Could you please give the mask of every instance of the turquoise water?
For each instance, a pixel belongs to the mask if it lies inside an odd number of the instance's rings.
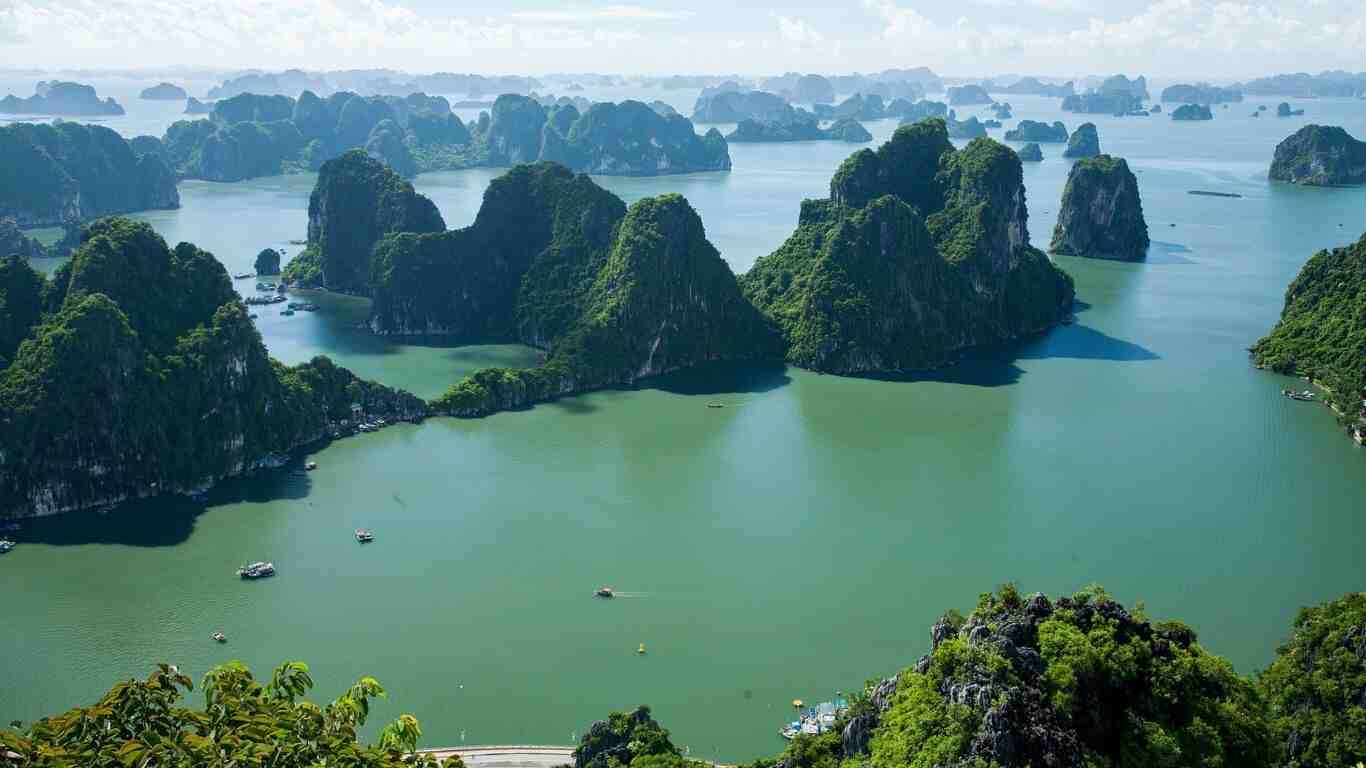
[[[393,693],[378,717],[410,711],[421,717],[428,743],[565,743],[608,710],[647,702],[692,754],[736,761],[776,752],[791,698],[816,700],[911,663],[928,648],[928,626],[947,607],[970,608],[978,593],[1012,579],[1024,589],[1061,593],[1098,581],[1126,601],[1143,600],[1150,615],[1187,620],[1206,646],[1250,673],[1266,664],[1300,606],[1364,587],[1366,460],[1322,408],[1279,397],[1288,380],[1250,367],[1245,349],[1276,322],[1286,285],[1313,250],[1353,241],[1366,227],[1366,189],[1307,190],[1265,182],[1273,145],[1302,122],[1252,117],[1248,102],[1197,125],[1154,119],[1095,117],[1104,150],[1126,156],[1137,173],[1155,246],[1146,264],[1061,259],[1085,305],[1074,326],[912,381],[884,382],[763,368],[671,379],[641,390],[602,392],[477,421],[437,419],[338,442],[309,456],[321,466],[307,476],[289,469],[223,485],[206,500],[141,504],[106,516],[74,515],[28,525],[0,566],[7,632],[0,633],[0,722],[60,710],[164,659],[198,675],[214,663],[240,657],[262,673],[283,659],[307,659],[326,697],[360,674],[375,674]],[[700,211],[710,237],[738,273],[777,246],[794,227],[800,198],[821,195],[847,144],[735,145],[733,173],[599,181],[628,200],[675,190]],[[264,310],[258,324],[272,353],[292,363],[325,352],[364,375],[433,396],[473,367],[534,360],[522,347],[425,348],[393,344],[363,332],[364,302],[330,295],[321,313],[285,318]],[[301,175],[229,185],[182,184],[182,210],[144,214],[169,240],[194,240],[238,273],[267,245],[297,251],[312,179]],[[1046,162],[1025,167],[1035,243],[1047,244],[1068,165],[1046,144]],[[469,223],[492,170],[418,177],[452,227]],[[1366,103],[1306,101],[1306,120],[1341,124],[1366,137]],[[1041,99],[1015,98],[1016,117],[1080,122]],[[243,560],[274,559],[279,577],[243,584],[231,572]],[[375,529],[379,541],[362,549],[350,536],[358,525]],[[1241,199],[1188,196],[1190,189],[1239,192]],[[606,583],[626,596],[594,601],[591,590]],[[224,647],[207,639],[219,627],[231,638]],[[895,126],[869,125],[881,140]]]

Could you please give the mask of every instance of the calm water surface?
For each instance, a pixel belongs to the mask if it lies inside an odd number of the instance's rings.
[[[439,419],[339,442],[314,453],[316,473],[285,470],[223,485],[204,502],[152,502],[103,516],[68,516],[26,526],[18,549],[0,561],[6,629],[0,633],[0,722],[61,710],[165,659],[195,674],[234,657],[263,673],[283,659],[307,659],[326,697],[362,673],[378,676],[392,693],[379,718],[410,710],[422,719],[428,743],[565,743],[606,710],[647,702],[693,753],[735,761],[775,752],[791,698],[814,700],[908,664],[927,649],[932,620],[1004,581],[1056,594],[1099,581],[1123,599],[1195,625],[1205,645],[1251,673],[1267,663],[1299,606],[1366,587],[1366,456],[1342,435],[1325,409],[1280,398],[1286,379],[1250,368],[1245,349],[1275,323],[1286,285],[1313,250],[1347,243],[1366,229],[1366,189],[1311,190],[1269,185],[1264,178],[1274,144],[1302,122],[1250,117],[1255,101],[1220,110],[1211,124],[1097,116],[1103,149],[1127,157],[1138,175],[1155,247],[1143,265],[1062,259],[1085,305],[1075,326],[913,381],[885,383],[773,368],[677,378],[637,391],[602,392],[477,421]],[[701,212],[710,237],[738,273],[778,245],[795,225],[800,198],[821,195],[847,144],[733,145],[734,173],[599,181],[628,200],[675,190]],[[325,352],[360,373],[431,397],[480,365],[531,363],[535,354],[518,346],[439,349],[394,344],[363,332],[364,302],[327,295],[322,313],[285,318],[264,308],[258,323],[272,353],[291,363]],[[239,273],[267,245],[298,251],[312,177],[294,176],[227,185],[184,183],[182,210],[144,214],[170,241],[193,240]],[[1025,167],[1035,243],[1047,244],[1068,166],[1058,145],[1045,146],[1046,162]],[[470,223],[492,170],[419,176],[451,227]],[[1366,136],[1366,103],[1306,101],[1307,117]],[[243,560],[274,559],[281,575],[264,583],[242,583],[231,573]],[[1045,99],[1015,98],[1016,116],[1078,123]],[[375,528],[379,541],[362,549],[350,536],[356,526]],[[1238,192],[1241,200],[1188,196],[1190,188]],[[612,602],[590,597],[604,583],[624,593]],[[223,647],[207,639],[219,627],[231,638]],[[869,126],[882,140],[895,127],[889,122]]]

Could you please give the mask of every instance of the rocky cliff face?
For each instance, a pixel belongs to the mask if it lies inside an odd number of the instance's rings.
[[[1357,140],[1340,127],[1307,125],[1277,145],[1269,174],[1272,180],[1312,186],[1328,186],[1366,183],[1366,141]]]
[[[318,268],[317,283],[331,290],[369,296],[371,288],[371,250],[383,235],[393,232],[440,232],[445,230],[445,223],[435,205],[428,199],[414,191],[412,185],[382,163],[360,151],[351,151],[323,165],[309,203],[306,253],[300,256],[300,266],[287,272],[286,277],[312,283],[302,268],[315,259]]]
[[[1019,150],[1018,155],[1022,161],[1031,162],[1041,162],[1044,158],[1040,147],[1038,143],[1030,142]]]
[[[1177,121],[1207,121],[1213,119],[1213,115],[1208,106],[1196,104],[1186,104],[1175,109],[1171,113],[1171,119]]]
[[[1068,141],[1068,132],[1063,122],[1055,121],[1052,125],[1030,120],[1021,120],[1016,128],[1006,132],[1005,137],[1007,141],[1046,143],[1059,143]]]
[[[1050,247],[1051,252],[1084,257],[1133,261],[1145,258],[1149,244],[1149,237],[1136,178],[1122,158],[1102,155],[1078,161],[1071,170],[1063,193],[1058,219]]]
[[[778,251],[760,259],[740,281],[745,294],[782,329],[788,345],[787,359],[798,366],[836,373],[873,373],[923,369],[945,364],[966,348],[1005,341],[1047,329],[1067,312],[1073,297],[1072,281],[1028,242],[1024,191],[1019,158],[1005,146],[983,138],[954,151],[943,120],[931,120],[898,129],[892,140],[875,152],[864,150],[850,157],[832,179],[830,200],[804,202],[797,232]]]
[[[53,115],[82,117],[123,115],[126,110],[112,98],[100,99],[92,86],[72,82],[44,81],[37,84],[34,95],[23,99],[10,95],[0,100],[0,113],[36,115]]]
[[[427,410],[418,398],[359,380],[324,358],[291,369],[271,360],[220,264],[212,256],[184,243],[171,250],[147,225],[109,218],[87,228],[84,243],[44,290],[45,320],[24,328],[25,342],[0,378],[0,517],[52,514],[158,494],[196,492],[223,478],[281,462],[284,452],[335,433],[350,416],[352,403],[386,419],[420,418]]]
[[[1068,145],[1064,153],[1065,158],[1081,158],[1094,157],[1101,154],[1097,127],[1092,123],[1088,122],[1081,125],[1073,132],[1068,141]]]
[[[129,142],[108,128],[61,121],[54,125],[18,123],[0,127],[0,217],[12,217],[23,227],[50,226],[124,212],[179,207],[179,198],[174,176],[159,154],[136,154]]]
[[[721,90],[713,92],[704,92],[695,103],[692,120],[698,123],[737,123],[743,120],[786,122],[791,120],[793,108],[782,96],[762,91]]]
[[[648,175],[731,170],[727,144],[718,131],[712,129],[704,137],[698,137],[691,122],[680,116],[665,117],[641,102],[626,101],[619,104],[605,103],[593,104],[583,115],[564,111],[555,115],[572,119],[550,120],[543,128],[539,159],[559,163],[577,172],[608,175]]]
[[[1181,84],[1166,87],[1161,93],[1160,100],[1165,103],[1217,104],[1242,102],[1243,98],[1242,91],[1237,88],[1226,88],[1202,83],[1197,85]]]
[[[732,133],[726,136],[726,141],[732,143],[757,143],[832,140],[853,143],[864,143],[872,140],[872,135],[857,121],[849,118],[841,119],[826,128],[821,127],[815,116],[799,109],[793,122],[785,123],[745,120],[740,122]]]

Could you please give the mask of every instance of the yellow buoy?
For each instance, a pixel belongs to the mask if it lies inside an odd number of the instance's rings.
[[[637,653],[642,655],[646,653],[646,649],[645,644],[642,643],[638,645]]]

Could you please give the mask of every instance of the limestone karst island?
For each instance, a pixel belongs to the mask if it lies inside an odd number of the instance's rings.
[[[0,768],[1366,768],[1366,59],[1366,4],[1237,0],[810,4],[391,0],[0,2]]]

